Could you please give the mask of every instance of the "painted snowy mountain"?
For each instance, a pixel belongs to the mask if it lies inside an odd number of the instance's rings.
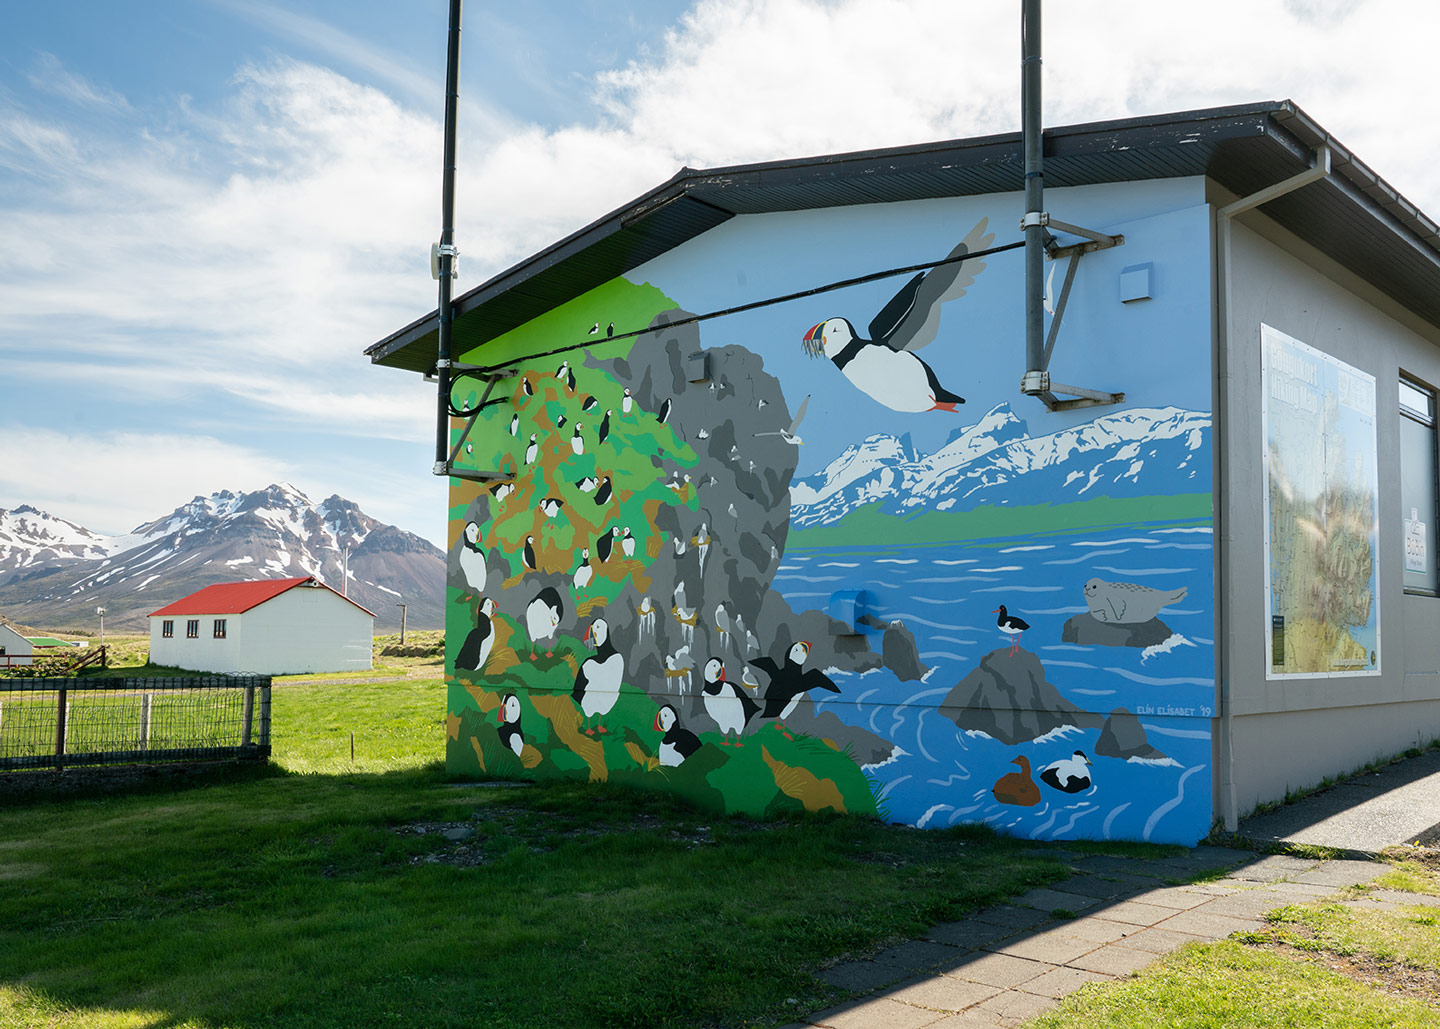
[[[0,611],[24,624],[93,631],[95,607],[105,605],[107,629],[145,631],[148,612],[215,582],[314,575],[339,590],[344,549],[348,547],[349,597],[376,614],[376,630],[399,626],[398,601],[406,602],[408,624],[416,629],[443,625],[445,559],[443,552],[424,539],[366,516],[354,503],[336,495],[316,504],[290,484],[277,484],[248,494],[225,491],[194,499],[165,516],[119,536],[104,536],[29,506],[0,511]]]
[[[1004,403],[987,412],[977,423],[956,431],[944,447],[928,455],[917,455],[908,438],[877,434],[849,448],[820,472],[791,483],[792,525],[798,528],[833,523],[858,508],[877,503],[889,514],[905,515],[928,511],[965,511],[984,505],[1060,503],[1093,498],[1206,492],[1210,490],[1209,413],[1172,408],[1124,410],[1044,436],[1031,436],[1025,423]]]

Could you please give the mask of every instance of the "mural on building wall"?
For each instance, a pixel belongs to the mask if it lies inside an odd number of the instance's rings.
[[[710,809],[759,813],[794,810],[864,813],[927,827],[977,820],[1036,838],[1117,837],[1194,841],[1209,829],[1209,707],[1213,693],[1208,322],[1194,327],[1195,352],[1152,357],[1169,374],[1193,360],[1184,403],[1092,409],[1056,419],[1037,405],[1020,413],[1012,374],[995,372],[996,296],[1016,289],[1020,261],[1006,254],[767,309],[734,324],[687,321],[688,313],[755,297],[744,279],[704,272],[715,261],[740,265],[753,242],[740,232],[708,240],[690,263],[662,258],[533,321],[484,349],[485,362],[523,357],[589,337],[589,347],[519,364],[506,402],[483,411],[465,447],[467,464],[515,476],[491,487],[452,479],[447,764],[454,771],[503,775],[574,775],[671,789]],[[995,221],[953,201],[942,256],[987,247]],[[915,249],[935,249],[935,228],[891,227]]]

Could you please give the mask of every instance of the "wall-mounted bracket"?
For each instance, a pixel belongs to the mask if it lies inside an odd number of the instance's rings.
[[[1031,212],[1022,221],[1022,229],[1031,223],[1083,238],[1083,242],[1062,246],[1049,231],[1045,231],[1044,250],[1051,260],[1069,259],[1060,295],[1053,305],[1051,325],[1044,344],[1039,368],[1027,370],[1021,381],[1020,390],[1025,395],[1038,397],[1050,411],[1105,405],[1123,402],[1125,394],[1054,383],[1050,380],[1048,369],[1080,260],[1085,254],[1122,245],[1126,242],[1123,235],[1102,233],[1058,220],[1047,214]],[[1051,303],[1047,295],[1044,306],[1050,310]],[[1058,393],[1074,399],[1060,399]]]
[[[454,468],[454,462],[466,441],[479,415],[486,407],[505,402],[507,398],[502,396],[490,401],[490,396],[498,382],[519,374],[515,368],[489,369],[481,366],[452,363],[450,367],[456,378],[467,376],[484,379],[487,384],[479,403],[469,414],[462,432],[445,461],[436,463],[432,469],[435,476],[445,475],[480,482],[489,482],[513,480],[513,474],[500,471],[479,471]]]

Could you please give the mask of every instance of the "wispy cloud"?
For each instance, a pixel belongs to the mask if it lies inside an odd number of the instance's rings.
[[[130,111],[131,107],[125,97],[111,89],[95,85],[85,78],[66,68],[56,56],[42,50],[37,55],[32,68],[27,77],[31,86],[39,91],[60,97],[80,106],[111,111]]]

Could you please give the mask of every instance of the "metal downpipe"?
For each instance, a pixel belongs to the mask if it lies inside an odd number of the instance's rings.
[[[1043,211],[1043,176],[1041,98],[1041,0],[1024,0],[1022,11],[1022,140],[1024,153],[1025,197],[1025,302],[1026,380],[1031,373],[1043,371],[1044,332],[1042,291],[1045,229],[1040,216]]]
[[[458,75],[462,0],[451,0],[448,32],[442,192],[442,227],[439,244],[439,256],[437,390],[437,414],[434,475],[448,474],[448,445],[450,412],[452,323],[452,285],[454,273],[454,192],[456,165],[456,127],[458,100]]]

